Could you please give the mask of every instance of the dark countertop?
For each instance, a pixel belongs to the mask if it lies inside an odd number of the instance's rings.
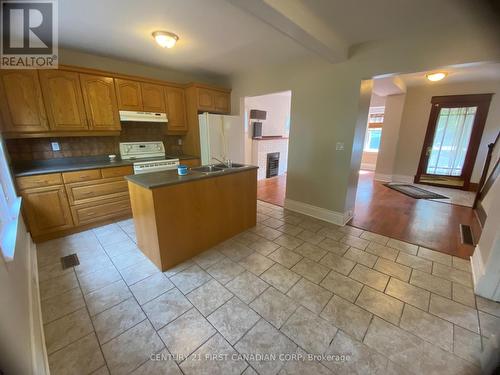
[[[177,170],[172,170],[126,176],[125,178],[129,181],[137,184],[148,189],[152,189],[169,185],[179,184],[202,179],[217,177],[229,174],[242,172],[259,168],[255,166],[248,165],[243,167],[237,168],[227,169],[220,172],[212,173],[208,174],[190,170],[188,175],[180,176],[177,174]]]
[[[119,158],[115,159],[115,161],[111,162],[106,154],[102,156],[80,157],[51,159],[34,161],[25,161],[12,163],[12,169],[15,177],[28,176],[51,173],[56,173],[89,169],[115,167],[127,165],[131,165],[139,160],[123,160]],[[166,158],[178,158],[181,160],[197,159],[200,157],[188,155],[167,155]],[[165,158],[155,158],[151,159],[142,159],[139,161],[158,160],[162,160]]]

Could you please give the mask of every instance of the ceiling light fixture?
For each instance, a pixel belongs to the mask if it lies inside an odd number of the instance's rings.
[[[447,76],[447,73],[443,72],[434,72],[436,73],[432,73],[426,74],[426,77],[428,80],[433,82],[442,80],[443,79]]]
[[[170,32],[164,31],[153,31],[152,35],[158,45],[165,48],[170,48],[174,47],[179,38],[176,34]]]

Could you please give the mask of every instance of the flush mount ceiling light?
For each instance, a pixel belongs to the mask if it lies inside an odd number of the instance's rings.
[[[164,31],[155,31],[151,34],[159,46],[166,48],[170,48],[174,47],[179,38],[176,34],[170,32]]]
[[[443,72],[436,72],[432,73],[426,74],[426,78],[430,81],[435,82],[435,81],[439,81],[446,77],[447,75],[447,73]]]

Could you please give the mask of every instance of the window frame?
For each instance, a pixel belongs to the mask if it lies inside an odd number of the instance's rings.
[[[14,257],[15,247],[21,203],[21,198],[17,196],[13,179],[7,159],[6,147],[1,136],[0,138],[0,217],[2,221],[0,223],[0,251],[5,261],[11,261]]]

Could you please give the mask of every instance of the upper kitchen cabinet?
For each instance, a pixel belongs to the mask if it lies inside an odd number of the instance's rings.
[[[186,116],[186,103],[184,89],[173,87],[165,87],[165,96],[167,104],[167,111],[168,117],[167,132],[177,133],[188,132],[188,126]]]
[[[163,113],[166,112],[165,99],[164,100],[163,86],[147,83],[141,83],[141,90],[142,96],[143,110],[147,112],[159,112]]]
[[[48,130],[48,124],[45,110],[43,102],[41,89],[37,70],[0,70],[0,108],[2,116],[2,130],[6,132],[44,132]]]
[[[40,70],[39,72],[42,91],[50,127],[54,131],[81,131],[88,130],[87,120],[79,77],[79,73],[61,70]]]
[[[115,79],[116,94],[118,102],[118,107],[120,110],[137,111],[143,111],[143,102],[142,97],[141,86],[140,82],[121,79]]]
[[[85,107],[86,112],[89,123],[89,129],[97,131],[115,131],[121,129],[117,102],[113,78],[109,77],[84,74],[80,74],[80,79]]]
[[[222,90],[214,89],[203,87],[197,87],[198,111],[204,111],[218,113],[230,113],[230,92],[226,90]]]

